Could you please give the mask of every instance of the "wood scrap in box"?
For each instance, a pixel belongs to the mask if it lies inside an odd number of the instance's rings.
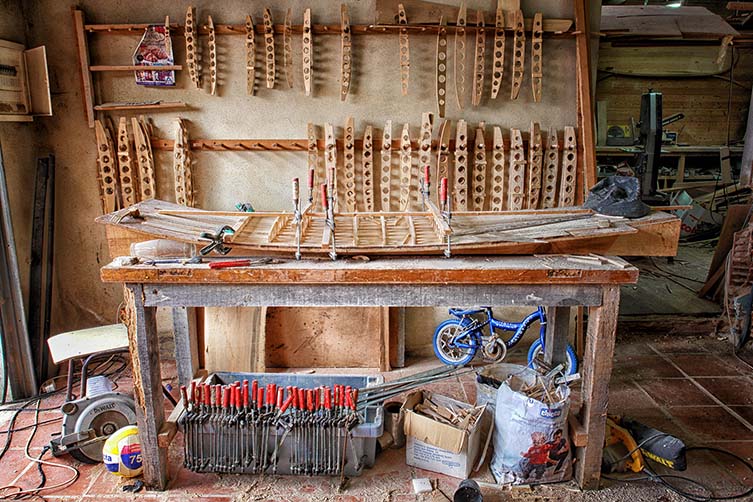
[[[481,416],[486,406],[470,406],[466,408],[451,405],[445,406],[436,403],[431,397],[431,393],[427,391],[423,391],[423,401],[414,407],[414,411],[431,419],[444,424],[454,427],[461,430],[466,430],[473,427]]]

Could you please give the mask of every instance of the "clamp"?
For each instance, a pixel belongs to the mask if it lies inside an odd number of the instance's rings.
[[[209,232],[202,232],[199,237],[200,239],[212,241],[208,245],[204,246],[199,252],[202,257],[214,251],[222,255],[226,255],[230,252],[231,248],[225,245],[223,240],[225,235],[231,235],[235,233],[235,231],[230,225],[226,225],[213,234]]]

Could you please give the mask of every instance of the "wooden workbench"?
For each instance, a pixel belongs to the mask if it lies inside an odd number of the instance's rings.
[[[196,371],[196,342],[188,309],[195,307],[274,306],[425,306],[520,305],[549,307],[547,331],[547,358],[554,363],[564,361],[570,306],[588,307],[588,325],[582,367],[582,406],[573,432],[576,453],[575,476],[581,487],[591,489],[598,487],[619,300],[619,285],[637,282],[638,270],[618,258],[579,258],[564,256],[455,257],[451,258],[383,258],[370,261],[353,260],[325,261],[291,261],[247,268],[209,269],[207,264],[191,265],[127,266],[107,265],[101,269],[102,281],[124,283],[130,316],[129,336],[134,372],[134,387],[146,485],[163,490],[167,482],[167,447],[157,439],[165,423],[156,321],[156,307],[173,307],[177,366],[181,384],[186,384]]]

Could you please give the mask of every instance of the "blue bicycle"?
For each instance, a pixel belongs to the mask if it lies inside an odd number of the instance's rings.
[[[508,322],[494,318],[492,307],[484,307],[465,310],[452,308],[448,312],[454,317],[444,321],[437,326],[433,338],[433,345],[436,356],[444,363],[450,365],[464,365],[469,363],[480,350],[485,359],[494,362],[503,360],[508,350],[518,343],[532,324],[538,321],[540,325],[539,337],[530,347],[528,353],[528,366],[533,367],[536,363],[537,359],[544,349],[547,320],[544,308],[539,307],[519,323]],[[578,364],[574,349],[568,344],[566,351],[566,367],[564,371],[568,376],[577,372]],[[506,342],[496,330],[514,333]],[[485,319],[479,318],[478,314],[485,314]],[[488,325],[488,334],[483,333]]]

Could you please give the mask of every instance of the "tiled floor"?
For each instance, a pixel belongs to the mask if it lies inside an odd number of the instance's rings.
[[[679,337],[665,338],[642,335],[633,335],[618,341],[613,377],[610,383],[610,413],[627,415],[682,438],[689,445],[707,445],[731,451],[751,461],[753,453],[753,370],[730,354],[729,345],[712,337]],[[378,456],[374,468],[365,470],[362,476],[351,479],[341,494],[337,492],[338,479],[313,477],[249,476],[195,474],[182,468],[182,439],[178,436],[169,451],[171,481],[167,493],[143,492],[134,495],[122,493],[122,485],[126,483],[97,466],[75,464],[82,474],[74,484],[62,490],[43,494],[47,500],[117,501],[121,500],[168,501],[193,500],[228,501],[385,501],[446,500],[439,490],[418,497],[412,493],[411,478],[425,477],[435,480],[440,490],[451,498],[459,480],[405,466],[403,449],[385,451]],[[604,481],[605,489],[584,495],[572,483],[512,490],[493,487],[488,467],[484,466],[474,477],[482,482],[485,500],[518,500],[546,502],[564,500],[604,501],[683,500],[656,483],[618,483]],[[689,470],[684,473],[717,490],[716,495],[733,494],[745,486],[753,486],[753,476],[740,465],[720,454],[688,452]],[[24,447],[32,430],[14,433],[11,447],[0,462],[0,484],[35,487],[40,480],[36,468],[24,457]],[[475,399],[475,385],[471,379],[443,381],[432,386],[433,391],[471,402]],[[52,434],[59,431],[59,422],[40,426],[31,442],[30,455],[37,456]],[[48,486],[67,479],[70,472],[54,468],[45,468]],[[412,363],[408,369],[389,375],[394,377],[406,372],[424,369],[436,363],[430,359]],[[17,428],[33,423],[33,413],[23,413],[16,424]],[[61,396],[43,401],[43,407],[60,405]],[[39,415],[42,420],[58,417],[57,411],[44,411]],[[522,352],[512,352],[508,358],[514,362],[525,356]],[[130,380],[126,377],[120,380],[121,390],[127,390]],[[174,375],[172,364],[165,364],[164,374]],[[71,458],[62,458],[55,461],[71,464]],[[6,411],[0,418],[5,421]]]

